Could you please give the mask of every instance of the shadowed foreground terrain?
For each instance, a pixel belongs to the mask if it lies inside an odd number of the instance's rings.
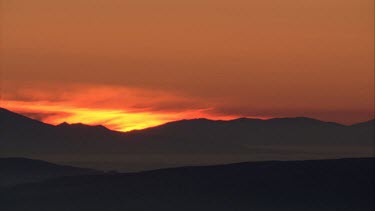
[[[358,158],[356,159],[322,160],[310,161],[258,162],[234,164],[217,166],[191,167],[158,170],[136,173],[94,175],[88,176],[63,177],[39,183],[24,184],[0,189],[0,210],[12,211],[17,210],[37,211],[62,210],[86,211],[99,210],[129,210],[133,211],[142,210],[190,210],[240,210],[269,211],[273,210],[320,211],[346,210],[355,211],[374,211],[374,158]]]
[[[101,174],[102,172],[90,169],[59,165],[54,164],[38,160],[29,159],[23,158],[0,158],[0,186],[8,186],[32,182],[39,182],[48,179],[67,176],[89,175],[92,174]]]

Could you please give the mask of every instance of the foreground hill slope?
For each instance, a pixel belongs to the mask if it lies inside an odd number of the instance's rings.
[[[146,172],[121,174],[71,177],[34,184],[23,185],[0,190],[0,205],[5,210],[39,210],[59,210],[83,211],[106,210],[110,211],[125,210],[141,211],[146,210],[221,210],[252,210],[259,211],[280,210],[333,211],[331,210],[350,211],[358,210],[365,211],[372,211],[374,207],[374,158],[357,159],[323,160],[311,161],[262,162],[243,163],[217,166],[195,167],[188,167],[150,171]]]
[[[49,179],[67,176],[87,175],[92,174],[98,174],[102,172],[90,169],[78,168],[68,166],[58,165],[47,162],[36,160],[21,158],[0,158],[0,186],[8,186],[25,183],[34,182],[39,182],[44,180]]]

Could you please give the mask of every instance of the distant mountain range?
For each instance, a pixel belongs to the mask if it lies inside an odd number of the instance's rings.
[[[337,210],[344,211],[374,211],[374,180],[375,158],[359,158],[351,159],[303,161],[296,161],[250,162],[226,165],[176,168],[134,173],[110,173],[91,175],[92,171],[86,171],[89,175],[62,177],[57,174],[47,180],[25,184],[0,188],[0,210],[13,211],[25,210],[30,211],[52,210],[57,211],[100,211],[104,210],[113,211],[129,210],[134,211],[146,211],[150,210],[161,211],[189,211],[193,210],[202,211],[210,210],[221,211],[235,210],[240,211],[254,210],[259,211],[282,210],[327,211]],[[15,177],[24,177],[28,172],[33,172],[34,177],[40,176],[45,178],[46,172],[56,172],[56,169],[62,169],[63,174],[75,172],[75,168],[45,163],[41,161],[22,159],[0,159],[0,176],[14,170],[8,170],[3,167],[16,165],[19,170]],[[42,173],[41,169],[47,170]]]
[[[69,124],[65,123],[55,126],[40,122],[15,113],[5,109],[0,109],[0,155],[7,156],[42,158],[47,160],[80,161],[85,162],[100,158],[104,159],[97,162],[106,160],[127,162],[131,166],[136,161],[155,164],[150,168],[158,168],[163,167],[162,162],[172,164],[168,166],[192,164],[200,164],[234,162],[251,160],[280,159],[289,159],[339,157],[358,157],[369,156],[373,155],[374,139],[374,120],[349,126],[302,117],[292,118],[280,118],[265,120],[244,118],[228,121],[216,121],[205,119],[182,120],[147,129],[123,133],[110,130],[102,126],[90,126],[82,124]]]

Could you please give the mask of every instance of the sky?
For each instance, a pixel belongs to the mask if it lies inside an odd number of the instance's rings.
[[[240,117],[263,118],[304,116],[329,121],[351,124],[374,118],[374,0],[172,0],[1,0],[1,43],[0,74],[1,97],[0,106],[50,124],[69,123],[102,124],[113,130],[127,131],[149,127],[181,119],[203,118],[227,120]]]

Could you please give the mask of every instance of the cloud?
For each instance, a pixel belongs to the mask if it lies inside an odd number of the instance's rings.
[[[18,113],[20,114],[39,121],[43,121],[47,119],[51,119],[67,117],[69,116],[69,113],[59,112],[45,112],[41,111],[31,112],[22,112],[22,111]]]

